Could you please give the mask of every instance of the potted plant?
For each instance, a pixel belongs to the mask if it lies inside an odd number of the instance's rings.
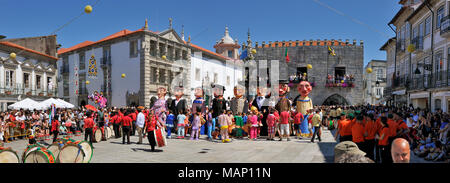
[[[10,90],[6,90],[5,92],[7,95],[11,95],[12,92]]]
[[[42,96],[44,96],[44,94],[45,93],[41,92],[37,95]]]
[[[32,94],[32,92],[30,91],[26,93],[27,96],[31,96]]]
[[[48,96],[51,97],[54,95],[52,93],[48,93]]]

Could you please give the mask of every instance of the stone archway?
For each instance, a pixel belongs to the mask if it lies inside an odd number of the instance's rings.
[[[338,94],[334,94],[330,96],[323,102],[322,106],[323,105],[349,105],[349,103],[345,98]]]

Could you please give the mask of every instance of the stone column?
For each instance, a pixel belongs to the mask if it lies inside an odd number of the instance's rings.
[[[150,61],[150,51],[149,53],[150,47],[150,39],[151,37],[145,34],[142,43],[141,55],[140,60],[140,88],[139,101],[139,105],[147,107],[150,107],[150,85],[151,81],[150,78],[151,74]]]

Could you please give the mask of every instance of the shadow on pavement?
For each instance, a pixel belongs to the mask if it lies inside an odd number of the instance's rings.
[[[156,149],[153,151],[150,150],[152,149],[141,148],[131,148],[132,150],[136,152],[137,151],[152,152],[162,152],[164,151],[160,149]]]

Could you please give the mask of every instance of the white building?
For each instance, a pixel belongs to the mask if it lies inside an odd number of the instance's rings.
[[[364,96],[365,104],[377,105],[380,104],[385,104],[385,101],[383,99],[384,93],[383,93],[386,86],[386,61],[382,60],[371,60],[367,65],[365,68],[365,71],[363,75],[364,87]],[[372,73],[365,72],[368,68],[372,68]]]
[[[57,70],[56,64],[58,58],[14,43],[7,40],[0,40],[0,110],[3,111],[7,110],[7,106],[25,98],[30,98],[36,101],[42,101],[51,97],[55,97],[56,93],[55,86],[56,88]],[[11,58],[9,53],[15,53],[17,58]]]

